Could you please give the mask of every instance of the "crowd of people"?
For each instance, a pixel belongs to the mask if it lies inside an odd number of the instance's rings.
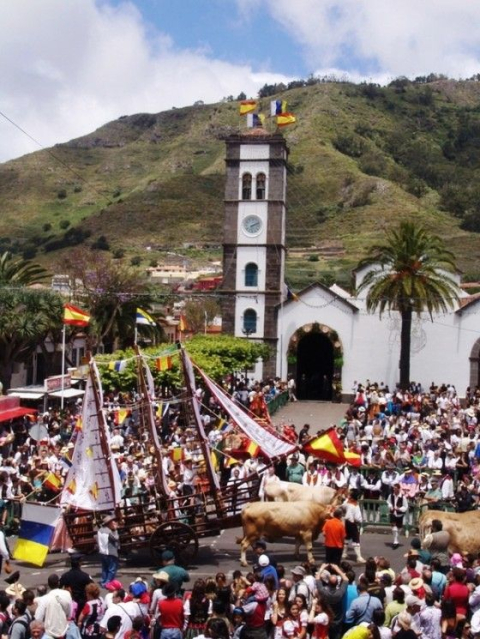
[[[386,556],[369,557],[360,569],[342,557],[342,549],[336,554],[327,548],[326,561],[320,565],[300,564],[289,570],[277,563],[264,540],[255,543],[253,565],[245,571],[235,570],[229,576],[219,572],[206,579],[200,578],[192,580],[187,570],[175,564],[174,554],[167,550],[162,554],[162,565],[152,574],[139,576],[126,585],[117,578],[107,583],[104,590],[82,569],[80,556],[71,555],[71,569],[60,576],[55,573],[35,592],[16,581],[0,594],[0,633],[13,639],[47,638],[86,639],[192,639],[196,637],[216,639],[422,639],[467,639],[480,635],[480,558],[467,553],[449,555],[441,528],[432,530],[429,549],[423,547],[418,537],[413,538],[401,569],[394,572]],[[333,534],[342,537],[341,512],[336,512],[337,523]],[[325,532],[326,540],[332,531]]]
[[[414,383],[407,392],[368,382],[352,387],[352,402],[336,431],[346,450],[360,454],[362,467],[328,463],[303,453],[302,446],[319,433],[306,423],[300,430],[289,423],[278,427],[278,434],[299,446],[298,452],[271,465],[260,456],[245,455],[244,436],[208,395],[199,390],[202,420],[210,445],[221,453],[217,470],[224,485],[261,473],[263,485],[281,480],[309,486],[327,486],[345,494],[344,503],[327,522],[324,532],[326,560],[322,566],[297,565],[288,575],[260,541],[255,549],[256,561],[245,575],[236,570],[228,579],[222,573],[190,584],[187,574],[168,555],[157,572],[146,579],[140,577],[126,587],[117,579],[119,548],[115,517],[105,518],[97,537],[102,566],[100,582],[68,583],[49,578],[49,593],[37,597],[16,591],[13,603],[0,593],[0,613],[13,639],[27,639],[31,636],[73,637],[77,631],[84,637],[191,639],[200,635],[223,639],[302,639],[311,638],[396,639],[446,639],[480,633],[480,561],[472,555],[450,556],[445,546],[439,550],[440,529],[433,529],[434,540],[414,538],[403,569],[395,574],[387,557],[363,558],[359,548],[364,500],[381,501],[389,507],[393,546],[399,546],[399,536],[408,516],[420,503],[428,507],[447,507],[462,512],[478,508],[480,473],[480,391],[467,389],[465,402],[461,403],[454,387],[446,384],[423,389]],[[69,467],[80,405],[74,405],[62,413],[53,409],[38,418],[45,431],[41,438],[33,439],[27,419],[4,424],[0,433],[0,519],[6,523],[7,514],[19,519],[21,503],[27,499],[54,501]],[[110,430],[110,450],[118,465],[125,504],[148,504],[156,489],[154,452],[141,428],[135,394],[105,393],[105,409]],[[202,481],[205,463],[194,429],[189,423],[181,401],[171,398],[168,410],[158,410],[157,421],[162,443],[163,467],[171,495],[194,494]],[[279,379],[262,386],[239,382],[233,396],[262,420],[268,417],[265,399],[285,390]],[[41,602],[54,591],[56,613]],[[50,627],[63,608],[66,627]],[[350,542],[354,551],[354,564],[344,557]],[[76,558],[71,570],[83,574]]]

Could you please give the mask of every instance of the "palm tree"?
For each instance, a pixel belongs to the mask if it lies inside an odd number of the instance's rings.
[[[453,307],[458,299],[459,288],[452,275],[456,270],[454,255],[446,248],[441,238],[431,234],[413,222],[403,221],[397,228],[387,232],[384,244],[372,246],[367,256],[359,264],[359,268],[371,267],[358,289],[359,292],[367,288],[367,311],[372,312],[379,310],[380,317],[385,310],[399,312],[401,316],[400,371],[400,385],[404,390],[410,384],[410,355],[412,316],[427,311],[432,319],[432,313],[444,312]]]
[[[42,266],[27,260],[20,258],[16,258],[8,251],[0,255],[0,286],[15,284],[19,286],[27,286],[45,282],[50,275]]]

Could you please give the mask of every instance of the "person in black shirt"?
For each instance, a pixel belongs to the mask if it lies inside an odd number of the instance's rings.
[[[60,588],[69,588],[73,600],[78,604],[77,610],[79,614],[83,608],[86,601],[85,587],[93,581],[89,574],[81,569],[81,555],[77,554],[73,554],[70,559],[71,564],[71,568],[60,577]]]
[[[474,501],[473,497],[471,493],[466,485],[462,483],[459,490],[456,495],[456,508],[457,512],[461,513],[473,510],[474,506]]]

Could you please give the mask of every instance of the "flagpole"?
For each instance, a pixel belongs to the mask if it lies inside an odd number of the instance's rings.
[[[137,343],[138,337],[138,332],[137,325],[135,322],[134,335],[134,344],[136,347]]]
[[[280,378],[283,382],[284,379],[283,374],[283,324],[284,320],[283,315],[284,295],[282,290],[281,293],[280,316],[281,317],[280,324],[279,348],[280,352]]]
[[[62,337],[62,355],[61,380],[61,411],[64,407],[64,394],[65,382],[64,378],[65,372],[65,361],[66,339],[66,326],[67,325],[63,324]]]

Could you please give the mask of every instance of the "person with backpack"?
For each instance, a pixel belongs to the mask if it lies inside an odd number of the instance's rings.
[[[89,583],[85,588],[86,601],[79,614],[78,620],[77,624],[83,639],[99,639],[101,635],[100,626],[100,622],[103,617],[105,610],[103,599],[100,596],[100,589],[98,585],[94,583]]]
[[[13,620],[8,632],[8,639],[31,639],[30,626],[32,619],[27,609],[27,604],[18,598],[13,604],[12,611]]]
[[[291,604],[297,595],[304,595],[307,601],[307,605],[309,606],[312,598],[312,594],[308,585],[305,580],[306,573],[306,569],[300,565],[293,568],[291,572],[293,584],[290,591],[288,600]]]
[[[133,619],[132,624],[132,628],[124,634],[124,639],[143,639],[144,621],[143,617],[139,615]]]
[[[378,597],[373,596],[368,593],[368,584],[366,580],[360,577],[357,587],[358,593],[358,597],[353,600],[345,616],[345,622],[351,624],[354,626],[359,626],[362,622],[369,623],[372,621],[372,616],[375,609],[383,609],[383,605]]]

